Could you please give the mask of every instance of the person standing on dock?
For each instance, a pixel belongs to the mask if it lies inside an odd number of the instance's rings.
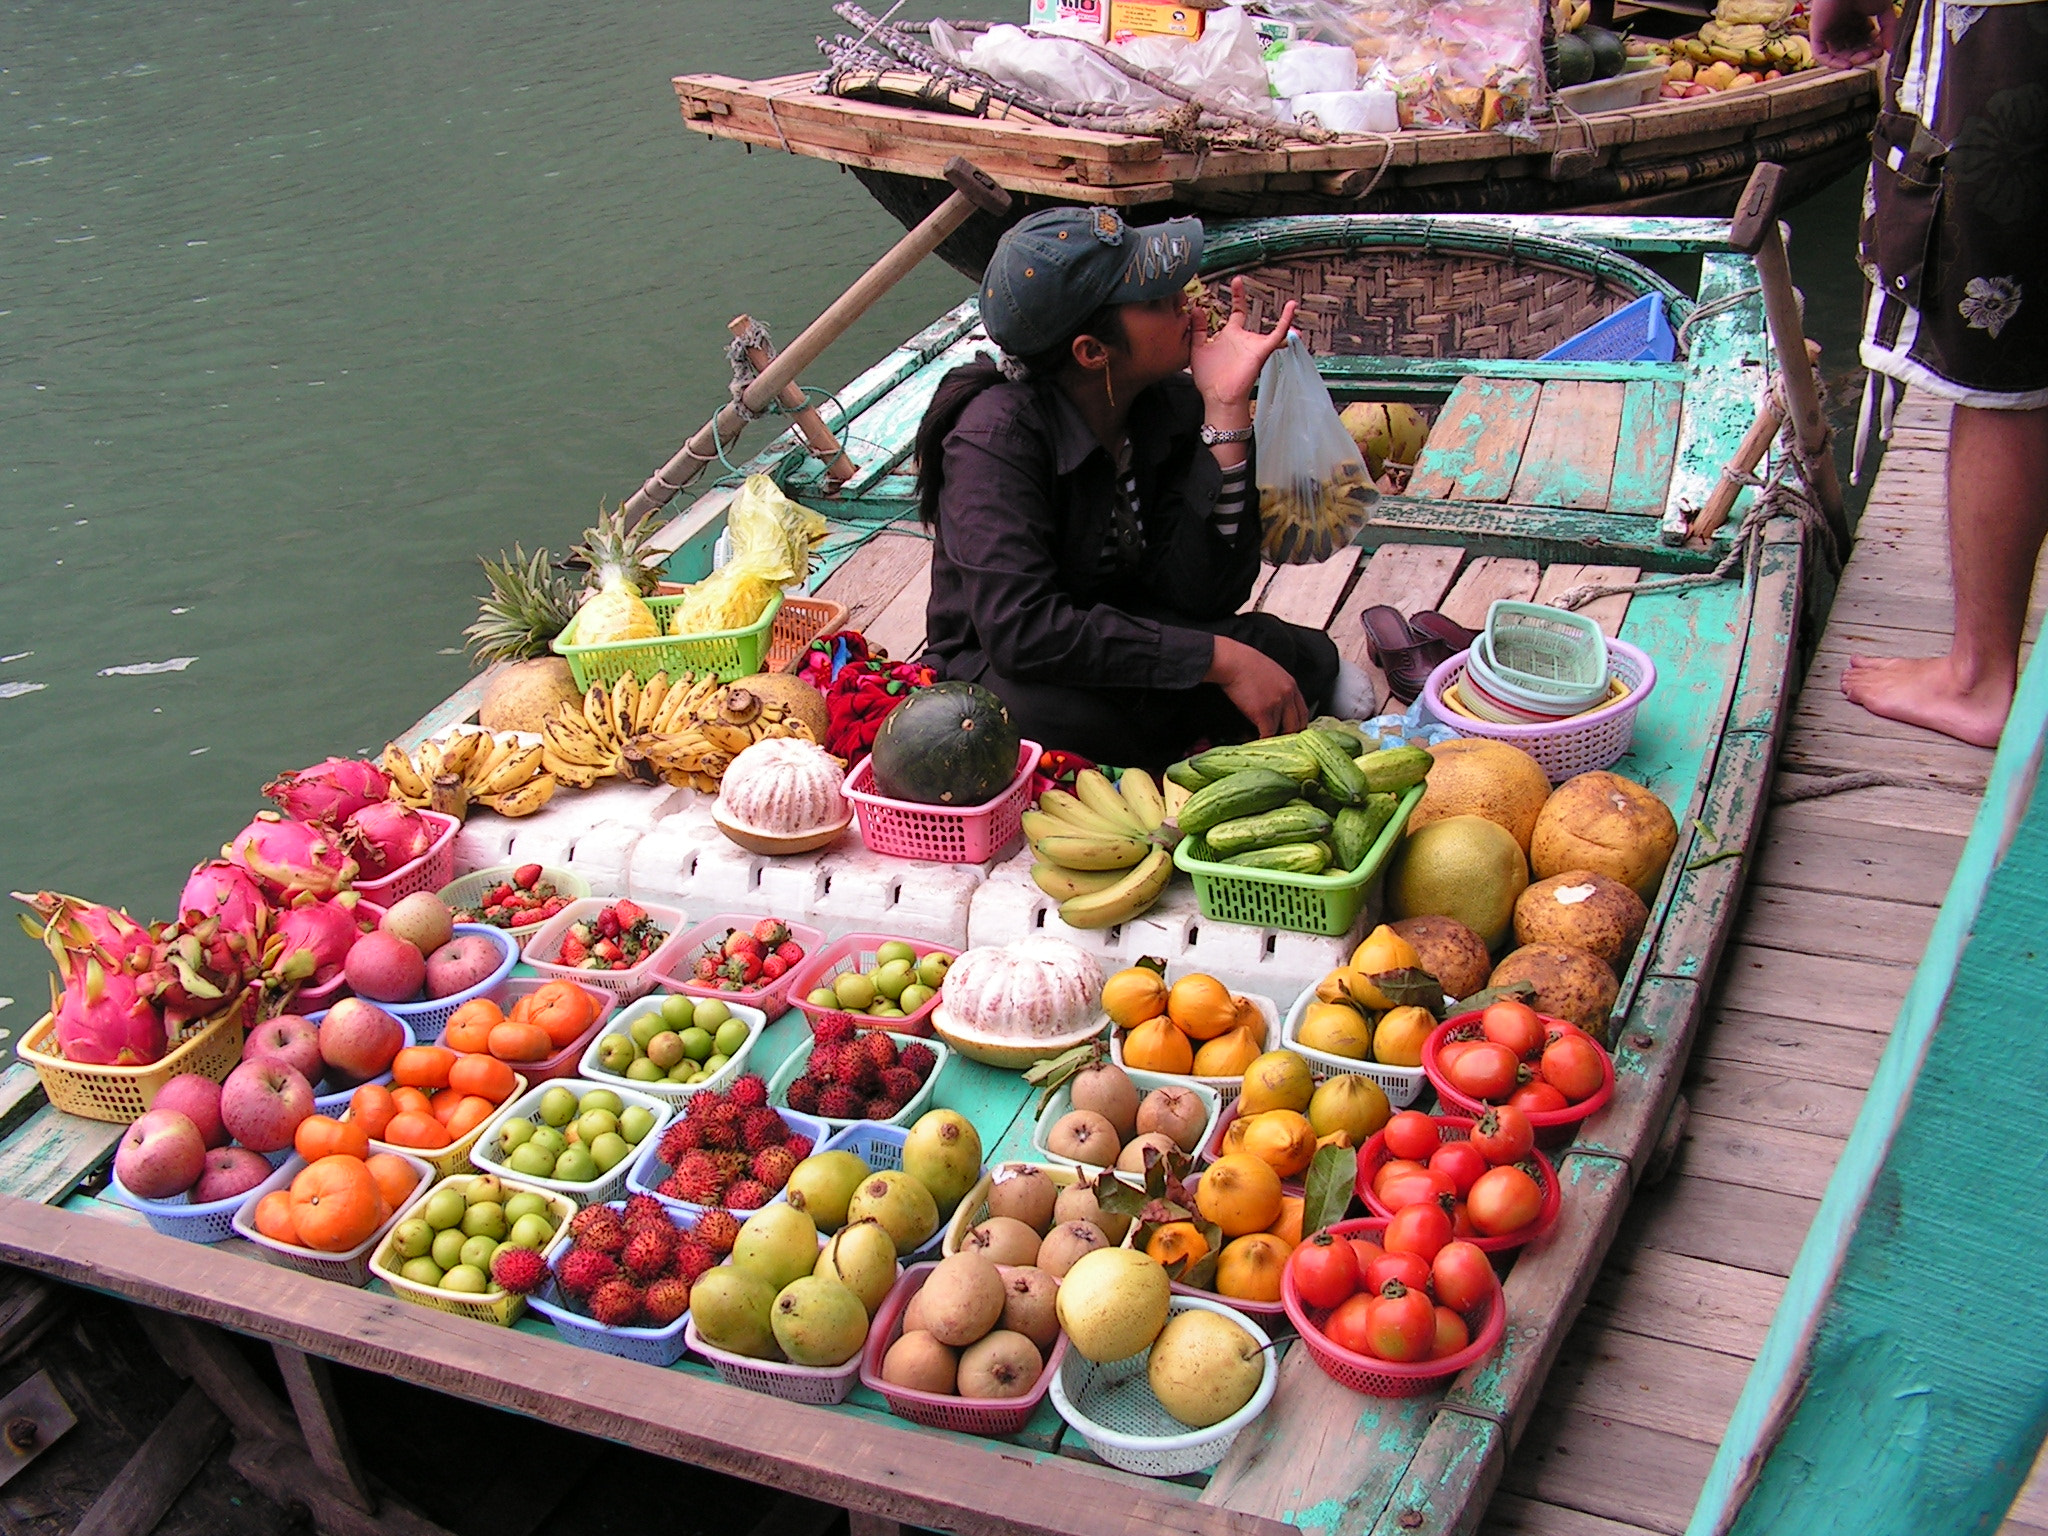
[[[950,680],[978,682],[1002,698],[1025,737],[1106,763],[1159,769],[1197,743],[1297,731],[1319,710],[1369,716],[1378,702],[1362,673],[1341,661],[1329,636],[1261,613],[1239,614],[1259,571],[1260,524],[1252,475],[1251,393],[1265,359],[1285,343],[1294,305],[1262,336],[1247,325],[1242,279],[1233,282],[1230,321],[1213,335],[1185,291],[1198,268],[1204,230],[1194,217],[1134,228],[1113,210],[1061,208],[1035,213],[1002,236],[979,289],[983,327],[1005,356],[957,367],[940,383],[917,434],[921,513],[934,538],[925,659]]]
[[[1859,64],[1892,46],[1864,205],[1860,260],[1872,283],[1860,354],[1873,375],[1863,411],[1867,427],[1885,395],[1884,421],[1902,385],[1954,402],[1946,484],[1954,616],[1950,651],[1938,658],[1852,658],[1841,685],[1848,698],[1875,714],[1995,747],[2010,709],[2034,571],[2048,526],[2048,207],[2048,0],[1907,0],[1894,30],[1888,5],[1866,0],[1815,0],[1810,30],[1817,55],[1827,64]]]

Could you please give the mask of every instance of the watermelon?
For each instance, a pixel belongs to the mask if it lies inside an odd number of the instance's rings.
[[[914,692],[888,713],[873,743],[871,761],[876,790],[891,799],[963,809],[980,806],[995,798],[1017,776],[1020,736],[1001,700],[989,690],[967,682],[945,682]]]

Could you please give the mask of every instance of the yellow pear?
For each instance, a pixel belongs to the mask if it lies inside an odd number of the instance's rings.
[[[1313,1093],[1313,1080],[1307,1061],[1290,1050],[1274,1050],[1261,1055],[1245,1070],[1240,1101],[1240,1115],[1251,1115],[1274,1109],[1305,1110]]]

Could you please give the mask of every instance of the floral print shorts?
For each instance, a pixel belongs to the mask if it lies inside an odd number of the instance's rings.
[[[1860,351],[1864,365],[1894,380],[1958,404],[2020,410],[2048,405],[2048,0],[1965,5],[1949,0],[1905,0],[1876,128],[1861,231],[1861,263],[1872,285]]]

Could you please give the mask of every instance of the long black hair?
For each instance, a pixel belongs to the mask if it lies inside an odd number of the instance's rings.
[[[937,529],[944,476],[944,442],[970,403],[987,389],[1005,381],[1006,376],[995,361],[986,356],[951,370],[941,381],[921,421],[914,442],[920,517],[926,528]],[[1047,386],[1072,362],[1072,343],[1083,335],[1093,336],[1113,346],[1124,346],[1126,337],[1118,304],[1105,304],[1097,309],[1054,346],[1019,360],[1026,382]]]

